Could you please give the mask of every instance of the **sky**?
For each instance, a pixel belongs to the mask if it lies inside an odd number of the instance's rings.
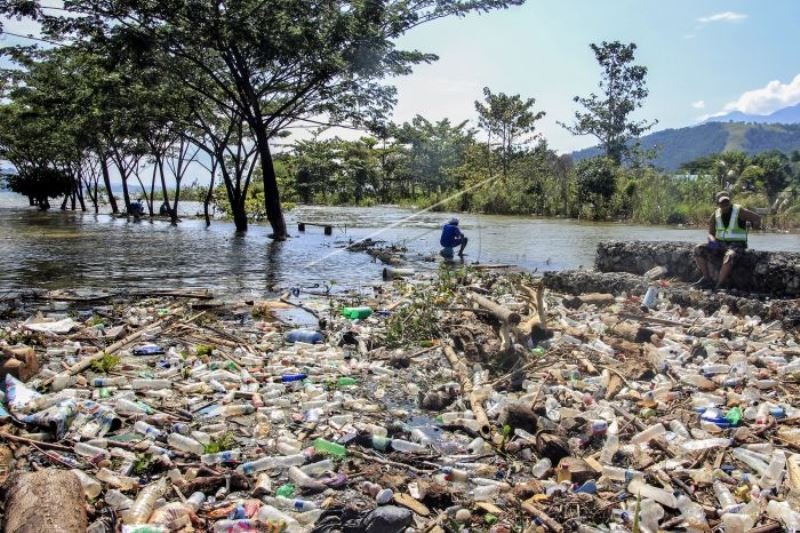
[[[417,67],[413,74],[392,80],[399,92],[393,120],[403,122],[419,114],[433,120],[448,118],[455,122],[466,120],[477,126],[474,102],[482,97],[482,87],[536,99],[536,109],[547,112],[537,128],[552,147],[564,153],[596,144],[594,138],[573,136],[556,123],[569,122],[578,108],[572,99],[596,91],[601,73],[588,44],[617,40],[637,43],[637,63],[649,68],[647,80],[650,94],[637,118],[658,120],[657,129],[681,127],[694,124],[708,116],[734,110],[763,115],[800,101],[800,0],[529,0],[522,6],[486,14],[440,20],[414,29],[397,42],[399,49],[415,49],[439,55],[439,61]],[[25,34],[37,31],[29,22],[5,21],[6,31]],[[4,36],[4,43],[20,43],[16,37]],[[45,0],[45,5],[57,5],[57,0]]]

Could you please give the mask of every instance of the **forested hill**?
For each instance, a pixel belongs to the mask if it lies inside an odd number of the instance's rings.
[[[743,151],[750,155],[775,149],[788,153],[800,149],[800,124],[762,124],[731,122],[724,123],[708,123],[686,128],[662,130],[643,137],[641,141],[643,148],[648,149],[657,148],[657,155],[653,163],[655,167],[670,171],[676,171],[682,164],[709,154],[736,150]],[[599,147],[594,147],[572,153],[575,161],[598,155],[602,152]]]

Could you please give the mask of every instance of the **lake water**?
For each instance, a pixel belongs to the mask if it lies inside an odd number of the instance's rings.
[[[253,224],[245,235],[236,235],[230,222],[216,221],[208,229],[202,220],[186,219],[175,227],[162,220],[137,222],[100,215],[63,212],[54,209],[44,214],[28,207],[22,197],[0,192],[0,288],[167,288],[206,287],[229,293],[257,295],[289,288],[333,285],[335,289],[361,287],[368,288],[379,282],[382,265],[374,263],[367,254],[343,251],[346,243],[366,237],[406,245],[416,269],[435,269],[438,263],[424,261],[423,257],[437,254],[441,224],[452,216],[446,213],[422,213],[402,208],[300,207],[286,214],[292,238],[279,244],[270,240],[268,225]],[[459,214],[462,230],[470,239],[466,262],[509,263],[531,270],[557,270],[592,266],[597,243],[608,239],[642,240],[680,240],[702,242],[704,230],[516,217]],[[753,234],[750,245],[755,249],[800,251],[800,235]],[[333,236],[324,236],[322,228],[310,226],[304,234],[297,231],[297,221],[332,223]],[[199,206],[187,204],[184,212],[195,213]]]

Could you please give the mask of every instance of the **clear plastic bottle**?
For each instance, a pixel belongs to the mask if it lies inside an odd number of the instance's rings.
[[[610,480],[622,482],[628,482],[636,479],[640,480],[644,480],[644,474],[641,472],[636,470],[610,466],[603,466],[602,475]]]
[[[691,500],[688,496],[681,494],[676,501],[679,509],[686,522],[686,528],[688,532],[692,533],[696,532],[701,533],[709,530],[709,528],[703,507]]]
[[[545,400],[545,413],[547,418],[554,422],[560,421],[561,415],[561,404],[554,397],[550,396]]]
[[[603,447],[600,452],[599,461],[604,464],[611,464],[614,456],[619,449],[619,438],[616,431],[613,432],[609,431],[606,436],[606,440]]]
[[[285,524],[285,529],[289,531],[295,530],[299,528],[299,524],[295,519],[271,505],[266,504],[260,508],[256,516],[257,520],[265,524],[275,524],[273,525]],[[276,529],[279,531],[282,529]]]
[[[302,471],[311,476],[315,476],[320,475],[328,471],[332,471],[335,467],[335,463],[330,459],[327,459],[313,463],[300,467]]]
[[[639,520],[643,529],[648,533],[657,533],[660,520],[664,517],[664,509],[656,502],[649,499],[643,499],[640,505]]]
[[[78,469],[72,469],[71,471],[79,480],[88,499],[92,500],[98,497],[102,491],[102,486],[98,481],[82,471]]]
[[[124,523],[133,525],[146,523],[153,511],[157,500],[167,492],[167,478],[162,478],[141,489],[133,505],[123,519]]]
[[[682,443],[681,444],[681,449],[686,452],[689,453],[715,448],[726,448],[730,446],[732,442],[732,439],[722,438],[707,438],[709,439],[692,440],[688,440]]]
[[[533,475],[540,480],[552,467],[552,461],[548,458],[542,458],[533,466],[532,471]]]
[[[94,446],[84,442],[79,442],[74,445],[74,452],[78,455],[85,457],[91,462],[96,462],[106,458],[109,456],[108,450]]]
[[[740,507],[731,492],[725,484],[718,480],[713,482],[713,489],[720,506],[720,515],[729,512],[734,509]]]
[[[118,474],[106,468],[101,468],[96,475],[97,479],[110,486],[125,491],[130,490],[138,486],[138,482],[136,479],[121,475]]]
[[[748,450],[741,448],[736,448],[731,451],[732,456],[739,461],[745,464],[762,476],[766,475],[768,473],[769,465],[756,454]]]
[[[146,437],[153,439],[157,439],[161,436],[163,432],[157,428],[139,419],[134,425],[134,430],[137,432],[142,434]]]
[[[133,379],[130,384],[131,388],[135,390],[158,390],[171,388],[172,384],[172,381],[167,379]]]
[[[781,449],[773,451],[773,455],[766,472],[761,476],[760,485],[764,488],[771,488],[777,486],[781,483],[786,466],[786,457],[785,452]]]
[[[197,455],[202,455],[205,449],[203,445],[194,439],[177,433],[171,433],[167,438],[167,442],[169,446],[178,450]]]
[[[662,423],[657,423],[636,434],[631,438],[630,442],[634,444],[643,444],[648,442],[665,434],[666,430]]]
[[[685,425],[679,420],[675,419],[670,422],[669,426],[671,431],[676,434],[679,438],[687,440],[692,439],[691,435]]]
[[[279,509],[283,509],[298,512],[305,512],[318,509],[319,507],[315,502],[308,500],[297,498],[287,498],[282,496],[270,497],[262,497],[262,501]]]
[[[391,446],[394,451],[405,453],[426,453],[430,450],[426,446],[419,444],[400,439],[391,439]]]
[[[782,523],[787,530],[791,532],[795,532],[800,531],[800,512],[793,510],[788,502],[773,500],[769,502],[767,509],[767,513],[769,517]]]
[[[675,496],[669,491],[649,485],[640,479],[633,479],[628,485],[628,491],[633,495],[651,499],[659,503],[664,506],[674,509],[677,507],[677,502]]]
[[[240,461],[241,457],[241,450],[236,449],[210,454],[204,454],[200,456],[201,462],[207,465],[213,465],[236,462]]]
[[[116,511],[121,511],[129,509],[133,506],[134,500],[125,495],[117,489],[110,489],[105,492],[104,499],[107,505]]]

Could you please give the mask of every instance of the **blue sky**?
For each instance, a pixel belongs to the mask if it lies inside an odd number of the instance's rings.
[[[589,46],[592,41],[615,40],[638,43],[638,63],[648,66],[650,95],[639,117],[660,120],[657,129],[690,125],[707,115],[735,109],[762,115],[800,101],[800,0],[727,1],[715,0],[529,0],[524,6],[460,19],[445,19],[413,30],[399,41],[399,48],[414,48],[440,55],[440,61],[417,68],[412,75],[394,80],[399,90],[399,102],[395,110],[395,120],[404,121],[419,113],[431,119],[475,120],[474,101],[481,97],[482,88],[536,98],[538,108],[547,112],[538,129],[555,149],[565,152],[595,144],[591,137],[574,137],[555,123],[570,120],[576,108],[572,98],[596,90],[600,72]],[[6,21],[6,30],[23,34],[36,33],[36,26],[28,22]],[[12,37],[4,37],[7,43],[20,42]],[[57,5],[59,0],[50,0],[47,5]]]
[[[406,120],[418,112],[431,118],[475,119],[473,100],[480,98],[482,87],[536,98],[538,107],[548,113],[539,128],[552,146],[564,152],[594,144],[590,137],[574,137],[555,123],[569,120],[576,108],[572,98],[595,90],[600,72],[588,44],[610,39],[638,43],[637,62],[648,67],[650,95],[639,116],[659,119],[658,129],[691,125],[703,116],[737,108],[762,115],[800,101],[800,76],[800,2],[793,0],[748,1],[646,0],[529,0],[524,6],[464,19],[448,19],[415,29],[400,41],[400,46],[437,53],[441,59],[433,65],[418,67],[413,75],[396,81],[400,93],[395,119]]]

